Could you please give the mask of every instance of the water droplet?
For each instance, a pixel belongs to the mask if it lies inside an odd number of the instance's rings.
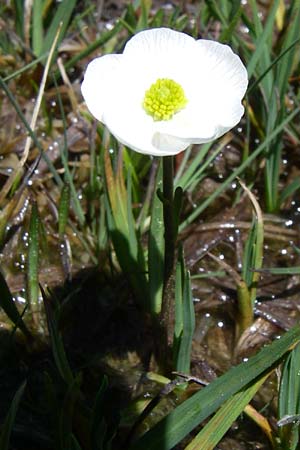
[[[241,26],[241,31],[248,34],[249,32],[249,28],[245,26]]]
[[[26,303],[26,299],[22,296],[18,295],[15,297],[13,297],[14,300],[20,303],[26,304],[24,303]]]

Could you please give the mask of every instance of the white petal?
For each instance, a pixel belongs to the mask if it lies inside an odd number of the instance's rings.
[[[248,83],[248,77],[246,69],[238,56],[234,54],[230,47],[213,41],[203,40],[197,40],[199,51],[199,60],[203,61],[203,66],[201,72],[201,84],[207,86],[207,90],[210,94],[210,101],[215,111],[216,122],[225,127],[231,128],[238,123],[243,113],[243,109],[241,101],[246,91]]]
[[[110,131],[121,143],[138,152],[156,156],[162,156],[176,154],[188,147],[189,143],[181,139],[156,132],[154,125],[155,123],[151,117],[147,115],[140,105],[137,109],[133,105],[128,110],[124,110],[120,105],[118,109],[112,108],[104,114],[105,123]]]
[[[228,46],[211,41],[199,40],[197,44],[197,49],[193,54],[194,66],[192,73],[188,73],[183,85],[184,89],[189,101],[185,109],[178,113],[169,121],[157,123],[157,128],[161,133],[194,143],[202,143],[211,141],[221,136],[239,122],[244,112],[241,101],[248,84],[247,72],[240,59]]]
[[[122,55],[110,54],[112,55],[107,55],[94,59],[88,66],[86,70],[83,82],[81,87],[82,93],[88,108],[98,121],[103,122],[103,115],[108,105],[116,95],[115,90],[115,86],[119,83],[118,79],[120,76],[120,67],[122,59]]]
[[[140,58],[143,54],[147,54],[147,57],[153,57],[157,58],[158,55],[164,55],[168,57],[171,53],[173,56],[176,52],[184,53],[184,51],[188,50],[190,46],[195,44],[195,39],[186,34],[166,28],[159,28],[155,29],[145,30],[138,33],[129,40],[125,47],[123,55]]]
[[[142,78],[148,82],[148,87],[159,78],[170,78],[177,82],[182,83],[193,64],[193,60],[197,46],[196,40],[186,34],[165,28],[153,29],[140,32],[130,39],[125,48],[123,54],[126,60],[126,64],[130,64],[135,70],[139,70]]]

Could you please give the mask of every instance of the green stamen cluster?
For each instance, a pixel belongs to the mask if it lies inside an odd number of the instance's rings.
[[[146,91],[143,103],[143,106],[147,113],[152,116],[155,121],[168,120],[172,118],[175,113],[184,108],[187,102],[183,88],[177,83],[171,79],[162,78],[153,83],[150,88]]]

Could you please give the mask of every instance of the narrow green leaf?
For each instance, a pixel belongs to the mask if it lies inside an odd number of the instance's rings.
[[[13,6],[15,13],[16,30],[21,39],[24,40],[24,19],[25,15],[24,14],[24,10],[25,2],[21,2],[20,0],[13,0]]]
[[[51,47],[54,39],[61,23],[62,23],[62,27],[60,31],[60,37],[59,35],[58,46],[64,36],[70,20],[71,16],[76,5],[76,0],[63,0],[59,5],[48,30],[43,41],[43,43],[40,54],[47,52]]]
[[[279,392],[279,404],[278,411],[279,419],[282,419],[286,416],[296,416],[300,414],[300,345],[298,344],[288,356],[283,367]],[[282,426],[280,429],[281,442],[284,449],[294,450],[298,449],[299,437],[299,424],[295,421]]]
[[[74,410],[79,393],[79,387],[81,379],[80,375],[76,377],[68,387],[63,403],[62,408],[60,413],[59,424],[59,434],[60,450],[67,450],[75,448],[73,444],[71,448],[71,442],[75,443],[72,437],[72,427]]]
[[[39,256],[39,220],[38,209],[36,203],[33,203],[30,220],[29,227],[29,240],[27,258],[26,271],[27,291],[29,304],[33,306],[38,304],[39,288],[38,272]]]
[[[170,450],[199,424],[215,411],[230,397],[242,389],[274,365],[279,363],[281,359],[293,344],[299,341],[300,337],[300,327],[297,326],[290,330],[278,340],[274,341],[271,345],[265,347],[259,353],[248,360],[233,368],[185,401],[131,446],[130,450],[166,450]]]
[[[105,438],[106,430],[106,425],[104,417],[105,405],[104,395],[107,389],[108,385],[108,381],[105,375],[102,380],[101,384],[96,396],[92,414],[91,423],[91,445],[93,450],[103,450],[103,446]]]
[[[174,341],[173,346],[174,360],[176,371],[184,373],[189,373],[190,369],[190,359],[192,343],[195,325],[195,315],[190,280],[190,275],[185,266],[183,252],[180,251],[179,259],[176,265],[175,290],[175,318]]]
[[[69,364],[65,351],[62,338],[60,333],[58,329],[57,320],[54,316],[52,308],[53,308],[54,300],[52,303],[41,286],[40,287],[45,307],[46,314],[47,318],[48,328],[51,341],[51,347],[56,365],[61,376],[65,381],[68,385],[72,385],[74,381],[72,371]]]
[[[59,236],[62,238],[65,233],[66,226],[68,219],[70,204],[70,188],[69,184],[64,184],[61,194],[59,205],[58,218],[58,224]]]
[[[262,376],[256,381],[248,387],[240,391],[235,394],[225,402],[209,422],[185,448],[185,450],[213,450],[234,422],[262,385],[269,375],[269,374]]]
[[[157,191],[162,190],[162,164],[160,162],[157,174],[153,198],[152,203],[150,228],[148,246],[148,265],[149,279],[150,301],[150,312],[155,315],[160,313],[161,309],[163,288],[164,266],[164,235],[163,212],[163,205],[157,194]]]
[[[26,380],[19,388],[16,393],[11,403],[9,411],[2,426],[1,425],[0,446],[1,450],[8,450],[11,448],[9,444],[11,433],[20,401],[24,392],[26,385]]]
[[[267,273],[269,273],[275,275],[299,275],[300,273],[300,266],[296,266],[294,267],[274,268],[270,268],[252,269],[258,272]]]
[[[43,42],[43,12],[44,0],[35,0],[32,5],[32,48],[33,52],[36,56],[40,56],[42,52]],[[50,50],[50,46],[49,48],[46,50]]]
[[[278,6],[279,0],[276,0],[273,4],[271,9],[268,14],[266,18],[266,22],[263,29],[261,33],[258,34],[258,38],[256,44],[256,48],[251,57],[247,65],[247,70],[249,78],[251,77],[254,72],[256,68],[257,63],[259,62],[262,55],[265,50],[266,42],[271,38],[274,28],[274,23]]]
[[[283,189],[280,195],[279,200],[279,206],[289,197],[295,193],[299,188],[300,190],[300,177],[296,177],[292,182]]]
[[[16,306],[5,279],[1,271],[0,272],[0,306],[5,312],[9,318],[14,324],[17,327],[23,332],[26,337],[31,338],[31,334],[24,323],[20,314]]]

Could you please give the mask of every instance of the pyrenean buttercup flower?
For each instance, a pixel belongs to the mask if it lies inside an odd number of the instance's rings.
[[[110,54],[95,59],[88,65],[82,85],[82,93],[89,110],[99,121],[103,122],[114,136],[123,144],[141,153],[162,156],[177,154],[192,144],[204,143],[215,139],[222,135],[237,124],[244,112],[241,102],[246,90],[248,82],[246,70],[239,57],[233,53],[230,47],[213,41],[201,39],[197,40],[186,34],[165,28],[159,28],[140,32],[130,39],[126,45],[123,54]]]

